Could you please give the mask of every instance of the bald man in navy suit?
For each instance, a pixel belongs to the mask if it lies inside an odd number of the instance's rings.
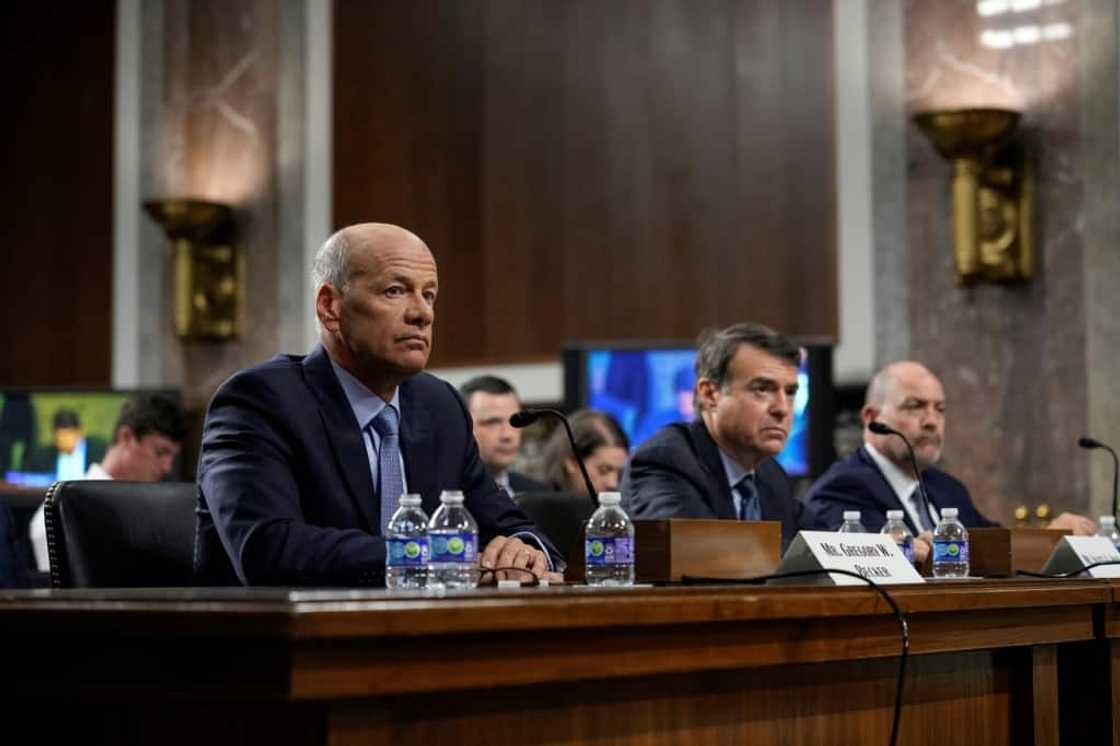
[[[864,445],[849,457],[835,464],[811,486],[804,499],[821,528],[834,531],[840,524],[844,510],[859,510],[863,525],[871,532],[879,531],[886,520],[886,510],[902,510],[907,527],[919,540],[915,545],[915,558],[921,562],[929,552],[931,532],[939,520],[940,510],[957,507],[961,521],[968,529],[999,526],[980,513],[964,484],[934,465],[940,461],[945,434],[946,398],[941,381],[924,366],[916,362],[902,361],[887,366],[874,376],[869,386],[861,416],[864,426]],[[879,421],[902,433],[912,444],[916,461],[926,487],[928,502],[922,497],[906,445],[899,436],[874,434],[868,427],[872,421]],[[1067,528],[1080,535],[1092,535],[1096,527],[1092,520],[1070,513],[1064,513],[1049,524],[1051,528]]]
[[[466,408],[451,385],[422,372],[429,358],[438,285],[436,261],[421,238],[397,226],[369,223],[341,229],[322,246],[315,260],[316,308],[321,341],[308,356],[285,355],[237,374],[218,389],[206,416],[198,476],[199,494],[195,565],[198,582],[208,584],[353,586],[383,584],[386,546],[383,532],[402,492],[419,493],[429,515],[438,507],[441,490],[463,490],[466,506],[479,524],[480,566],[519,568],[498,575],[525,580],[525,573],[558,580],[561,558],[504,491],[500,490],[481,463]]]

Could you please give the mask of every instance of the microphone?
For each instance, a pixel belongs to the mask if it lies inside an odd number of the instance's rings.
[[[873,420],[868,425],[868,429],[872,432],[879,435],[894,435],[903,440],[907,447],[912,467],[918,482],[919,489],[925,509],[928,513],[930,503],[922,475],[917,463],[913,448],[908,438],[899,431],[877,420]]]
[[[558,418],[562,423],[566,431],[572,452],[581,472],[589,496],[594,506],[598,508],[598,499],[592,482],[587,471],[584,460],[578,451],[573,432],[566,416],[558,410],[549,408],[525,409],[511,415],[509,422],[512,427],[520,429],[530,425],[544,415],[550,415]]]
[[[1078,444],[1081,448],[1090,449],[1103,449],[1109,452],[1114,462],[1113,498],[1112,505],[1112,515],[1116,517],[1118,508],[1118,482],[1120,482],[1120,462],[1114,449],[1103,443],[1086,435],[1078,439]]]

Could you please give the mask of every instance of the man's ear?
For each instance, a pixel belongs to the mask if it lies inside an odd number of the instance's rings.
[[[341,301],[341,294],[332,286],[324,282],[319,288],[316,295],[316,312],[320,325],[325,329],[331,332],[337,331],[339,323],[339,316]]]
[[[714,408],[719,387],[715,382],[707,378],[703,377],[697,380],[695,394],[698,402],[702,405],[701,409],[709,409]]]
[[[880,409],[871,405],[864,405],[860,412],[861,420],[865,429],[869,424],[869,423],[877,419],[881,413]]]
[[[134,445],[137,440],[135,433],[129,425],[122,425],[119,430],[117,437],[117,442],[124,445]]]

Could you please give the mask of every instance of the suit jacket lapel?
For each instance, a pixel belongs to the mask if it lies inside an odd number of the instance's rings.
[[[698,459],[710,476],[710,481],[715,489],[711,497],[714,502],[712,507],[718,518],[729,519],[737,519],[733,498],[720,455],[718,446],[707,431],[702,419],[698,419],[689,425],[696,447]]]
[[[380,507],[379,498],[372,483],[368,456],[360,427],[356,421],[350,404],[331,366],[329,358],[321,345],[316,345],[315,349],[303,360],[303,368],[310,388],[318,400],[321,418],[340,471],[349,489],[352,500],[370,532],[379,534]]]
[[[884,513],[888,510],[902,510],[904,521],[913,536],[917,536],[920,532],[914,524],[909,512],[903,504],[874,459],[867,452],[862,446],[857,451],[858,458],[866,465],[870,466],[879,477],[878,481],[874,484],[873,497],[882,505]]]
[[[431,427],[431,414],[421,401],[414,396],[411,382],[407,381],[400,386],[401,416],[401,440],[407,483],[409,492],[421,494],[425,511],[431,514],[439,503],[438,499],[439,485],[435,470],[433,433]]]

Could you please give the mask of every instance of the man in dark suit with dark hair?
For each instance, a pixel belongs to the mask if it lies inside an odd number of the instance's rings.
[[[797,374],[801,351],[782,335],[760,324],[740,324],[702,335],[697,354],[695,403],[699,419],[690,424],[668,424],[635,451],[621,485],[626,507],[633,518],[709,518],[780,521],[784,548],[801,528],[808,528],[802,504],[793,497],[787,474],[772,457],[782,451],[791,426],[793,401],[798,389]]]
[[[915,557],[921,562],[928,553],[931,534],[944,508],[958,508],[960,521],[968,528],[998,526],[977,510],[968,491],[960,481],[934,466],[940,459],[944,440],[946,403],[942,384],[935,375],[919,363],[903,361],[888,365],[875,375],[869,385],[861,415],[864,426],[864,445],[849,457],[835,464],[813,484],[805,496],[806,505],[822,529],[833,530],[841,524],[844,510],[859,510],[864,528],[875,533],[886,522],[886,510],[902,510],[907,527],[919,540],[915,545]],[[879,421],[903,433],[913,446],[915,459],[926,486],[928,504],[923,500],[905,442],[896,435],[879,435],[869,430],[872,421]],[[1069,513],[1064,513],[1049,524],[1053,528],[1068,528],[1079,534],[1091,534],[1096,530],[1091,520]]]
[[[511,495],[521,492],[543,492],[549,489],[546,485],[511,469],[520,451],[522,430],[513,427],[509,421],[511,416],[521,410],[521,403],[516,391],[507,380],[492,375],[483,375],[470,379],[459,387],[459,392],[467,406],[472,418],[473,428],[481,459],[491,477]]]
[[[202,583],[239,582],[248,585],[366,585],[383,583],[385,555],[384,529],[403,492],[420,493],[427,513],[436,510],[442,489],[463,490],[467,507],[479,524],[481,567],[520,567],[540,577],[554,577],[550,556],[533,544],[552,549],[533,534],[534,526],[484,471],[463,403],[451,385],[422,372],[428,361],[438,283],[435,259],[420,237],[394,225],[361,224],[341,229],[322,246],[315,259],[316,307],[321,343],[307,357],[287,355],[238,373],[219,388],[207,412],[200,459],[196,573]]]

